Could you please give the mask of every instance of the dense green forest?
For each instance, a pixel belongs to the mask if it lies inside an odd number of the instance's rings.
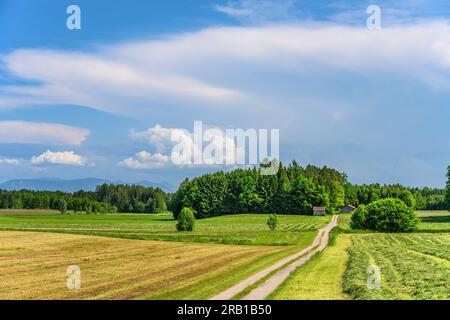
[[[98,187],[95,192],[89,192],[81,191],[73,193],[34,191],[23,190],[19,191],[10,191],[0,190],[0,208],[7,209],[45,209],[58,210],[62,212],[68,210],[76,212],[99,213],[131,212],[136,213],[153,213],[167,210],[166,201],[166,195],[160,188],[148,188],[141,186],[119,185],[111,185],[105,184]]]
[[[119,212],[150,213],[163,212],[167,210],[166,199],[167,196],[165,192],[159,188],[144,187],[137,185],[129,186],[131,185],[122,185],[104,184],[96,188],[95,197],[96,200],[116,207]]]
[[[356,205],[364,204],[366,205],[374,201],[387,198],[397,198],[403,200],[408,205],[413,207],[418,210],[446,210],[445,189],[424,187],[426,188],[407,188],[400,185],[382,185],[378,184],[362,185],[352,185],[348,184],[345,186],[346,190],[346,203]]]
[[[31,191],[26,190],[16,191],[0,190],[0,208],[21,209],[52,209],[64,212],[68,210],[76,212],[101,213],[129,212],[136,213],[153,213],[171,210],[176,218],[184,206],[194,209],[198,218],[224,214],[255,213],[311,214],[313,206],[325,206],[329,213],[336,212],[344,205],[350,204],[356,206],[369,204],[374,201],[387,198],[396,198],[402,200],[407,206],[420,210],[441,210],[450,209],[450,166],[448,170],[449,181],[446,189],[428,188],[409,188],[399,185],[382,185],[378,184],[362,185],[352,185],[345,174],[326,166],[321,168],[311,165],[303,167],[294,161],[286,167],[281,164],[277,175],[262,176],[257,168],[247,169],[238,169],[228,172],[218,172],[183,181],[176,193],[168,195],[162,189],[139,186],[105,184],[97,187],[95,192],[81,191],[74,193]]]
[[[348,180],[346,175],[334,169],[326,167],[320,168],[310,165],[304,168],[294,161],[286,167],[281,164],[277,175],[271,176],[262,176],[256,168],[246,170],[240,169],[229,172],[219,172],[183,181],[178,190],[170,197],[170,207],[176,218],[182,207],[189,207],[195,210],[199,218],[215,215],[239,213],[256,213],[311,214],[313,206],[326,206],[329,213],[339,211],[340,207],[347,204],[356,206],[387,198],[396,198],[401,200],[411,207],[423,210],[427,209],[434,210],[445,208],[445,190],[426,188],[409,188],[399,185],[382,185],[378,184],[362,185],[352,185]]]

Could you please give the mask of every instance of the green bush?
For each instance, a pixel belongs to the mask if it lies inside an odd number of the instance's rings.
[[[367,213],[367,208],[365,205],[361,205],[356,209],[355,209],[351,218],[351,222],[350,225],[352,229],[363,229],[365,228],[365,224]]]
[[[181,211],[178,217],[178,222],[176,226],[177,230],[180,231],[193,231],[193,230],[195,226],[195,218],[194,211],[191,209],[186,207],[181,210]]]
[[[351,227],[354,229],[366,229],[384,232],[400,232],[413,231],[417,226],[418,220],[415,212],[412,208],[407,206],[402,200],[391,198],[384,199],[372,202],[367,207],[361,206],[356,210],[352,216],[351,223]]]
[[[276,214],[271,214],[268,219],[267,224],[269,228],[273,231],[277,228],[278,224],[278,218]]]

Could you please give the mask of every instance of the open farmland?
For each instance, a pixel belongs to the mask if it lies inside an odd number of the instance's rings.
[[[293,273],[284,284],[269,297],[273,299],[296,299],[300,300],[315,299],[358,299],[362,300],[371,299],[450,299],[450,213],[446,211],[417,211],[420,220],[417,233],[390,234],[362,231],[353,231],[349,225],[351,214],[340,215],[338,230],[345,232],[336,236],[336,243],[332,244],[319,255]],[[367,285],[367,268],[371,265],[377,265],[381,272],[381,290],[368,290]]]
[[[252,214],[216,217],[197,221],[196,232],[175,232],[175,222],[170,214],[144,215],[123,214],[105,215],[37,215],[33,213],[24,215],[4,215],[0,217],[0,265],[3,271],[1,277],[0,299],[206,299],[285,257],[309,245],[316,235],[317,230],[329,221],[331,217],[281,216],[279,230],[274,232],[267,230],[267,215]],[[82,290],[68,290],[65,285],[66,269],[69,265],[79,265],[82,273]]]
[[[279,228],[275,231],[270,231],[266,224],[268,214],[249,214],[214,217],[197,221],[195,232],[176,232],[175,227],[176,222],[170,214],[155,214],[149,215],[127,214],[97,215],[82,215],[60,214],[58,215],[24,215],[0,216],[0,230],[56,232],[147,240],[210,243],[256,245],[294,245],[307,246],[314,238],[318,229],[324,226],[330,221],[330,217],[319,217],[292,215],[279,215]]]
[[[293,215],[279,215],[279,228],[274,232],[267,230],[267,214],[248,214],[221,216],[198,220],[195,232],[175,232],[175,222],[170,214],[114,214],[108,215],[38,214],[25,212],[0,215],[0,265],[2,269],[0,299],[207,299],[308,245],[313,241],[318,229],[326,225],[331,218]],[[295,271],[268,299],[450,299],[450,226],[448,212],[436,212],[417,212],[420,218],[419,231],[414,233],[390,234],[361,231],[354,233],[348,226],[350,215],[340,215],[339,227],[328,248]],[[70,265],[79,265],[82,272],[82,290],[67,290],[66,286],[66,268]],[[367,289],[367,269],[368,265],[377,265],[381,271],[381,290]]]
[[[0,299],[125,299],[140,298],[144,299],[157,298],[164,299],[205,298],[228,287],[240,279],[290,253],[286,248],[266,246],[239,246],[143,241],[76,235],[28,232],[2,231],[0,235],[0,267],[2,271],[0,278]],[[81,290],[67,290],[66,285],[66,270],[69,265],[78,265],[81,270]]]

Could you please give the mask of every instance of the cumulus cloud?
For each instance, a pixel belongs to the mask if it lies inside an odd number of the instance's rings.
[[[185,132],[187,131],[183,129],[173,128],[165,128],[158,124],[153,127],[143,131],[139,131],[131,130],[130,135],[130,139],[137,141],[144,141],[157,148],[158,151],[162,152],[167,151],[167,149],[171,147],[173,143],[172,139],[172,135],[177,135],[181,137],[186,137],[186,139],[192,139],[188,135],[190,134]]]
[[[20,163],[21,162],[17,159],[9,158],[0,158],[0,164],[15,165],[19,165]]]
[[[41,144],[70,145],[79,145],[86,139],[90,132],[86,129],[52,123],[42,123],[22,121],[0,121],[0,143]]]
[[[144,169],[158,169],[163,167],[169,161],[169,157],[160,153],[152,154],[146,151],[143,151],[136,153],[135,157],[131,157],[119,162],[118,165],[126,168],[143,170]]]
[[[174,164],[179,165],[227,165],[244,164],[245,160],[245,148],[246,130],[230,130],[227,135],[227,130],[217,127],[209,127],[200,122],[195,122],[193,131],[181,128],[165,128],[158,124],[154,127],[143,131],[131,131],[130,137],[136,140],[145,141],[151,145],[161,150],[171,150],[171,159]],[[237,138],[236,134],[241,134],[241,141]],[[256,144],[252,151],[256,152],[256,145],[258,141],[254,140]],[[130,164],[132,159],[130,157]]]
[[[86,158],[76,154],[74,151],[54,152],[47,150],[47,151],[38,156],[32,157],[31,162],[33,164],[47,164],[45,163],[52,164],[68,165],[79,166],[84,166],[87,162]]]

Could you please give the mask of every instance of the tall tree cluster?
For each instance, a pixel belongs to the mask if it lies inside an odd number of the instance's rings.
[[[314,206],[326,206],[330,212],[338,210],[345,202],[345,192],[346,176],[336,170],[326,167],[320,168],[313,166],[301,167],[295,161],[286,167],[281,164],[276,175],[262,176],[257,168],[249,169],[239,169],[229,172],[220,172],[209,174],[189,180],[185,180],[171,197],[170,207],[176,218],[183,207],[188,207],[194,209],[198,218],[202,218],[215,215],[245,213],[258,213],[311,214]]]

